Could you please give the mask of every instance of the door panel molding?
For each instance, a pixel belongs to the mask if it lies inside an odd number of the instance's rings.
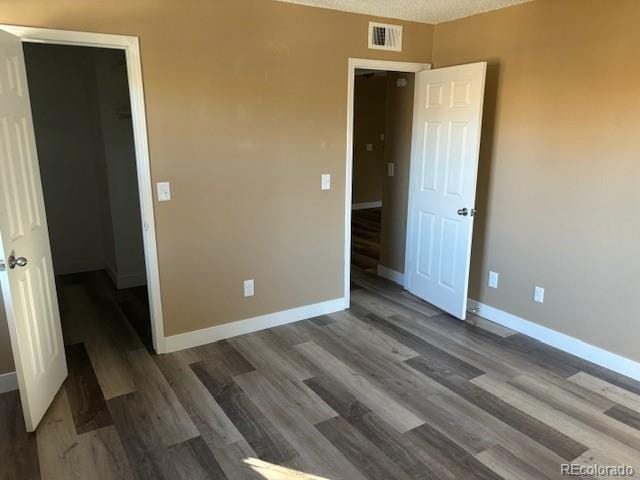
[[[409,185],[405,258],[405,289],[464,321],[466,311],[473,225],[476,188],[486,69],[486,61],[420,72],[416,75]],[[434,215],[431,240],[425,243],[423,236],[422,214],[427,210]],[[428,254],[432,275],[425,276],[423,257]],[[430,135],[431,125],[439,125],[438,135]]]

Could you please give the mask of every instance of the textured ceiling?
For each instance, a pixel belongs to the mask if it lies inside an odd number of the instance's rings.
[[[364,14],[428,23],[439,23],[509,6],[527,2],[532,0],[277,0],[285,2],[331,9]]]

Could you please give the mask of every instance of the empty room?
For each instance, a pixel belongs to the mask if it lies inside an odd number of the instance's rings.
[[[639,227],[634,210],[640,199],[640,65],[640,2],[633,0],[248,0],[167,1],[2,0],[0,8],[0,479],[318,479],[331,480],[640,478],[640,324],[636,299],[640,284]]]

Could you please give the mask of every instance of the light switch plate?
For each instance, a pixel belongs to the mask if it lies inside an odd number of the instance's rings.
[[[321,181],[321,189],[324,190],[330,190],[331,186],[331,175],[329,174],[322,174]]]
[[[157,191],[158,201],[161,202],[167,201],[171,200],[171,193],[170,182],[158,182],[157,185]]]
[[[545,291],[543,287],[536,286],[534,292],[534,302],[542,304],[544,301],[544,291]]]
[[[498,288],[499,276],[498,272],[490,271],[489,274],[488,282],[488,286],[492,288]]]
[[[395,173],[395,164],[391,162],[390,161],[387,165],[388,169],[387,168],[387,173],[389,177],[393,177]]]
[[[373,144],[366,144],[366,151],[370,151],[369,152],[373,151]]]
[[[244,297],[247,297],[254,296],[254,279],[244,280]]]

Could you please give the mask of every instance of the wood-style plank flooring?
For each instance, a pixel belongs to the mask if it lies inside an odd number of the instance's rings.
[[[579,359],[477,317],[463,323],[408,294],[399,287],[360,270],[353,273],[352,307],[347,311],[303,321],[172,354],[157,357],[147,349],[148,333],[141,325],[145,316],[143,297],[131,291],[117,292],[102,273],[63,278],[59,283],[70,376],[35,434],[25,434],[17,393],[0,395],[0,478],[5,479],[157,479],[424,479],[527,479],[560,478],[560,464],[630,464],[640,468],[640,383]]]
[[[382,212],[382,208],[352,210],[351,231],[352,235],[351,250],[351,258],[352,266],[371,273],[376,273],[380,255],[381,216]]]

